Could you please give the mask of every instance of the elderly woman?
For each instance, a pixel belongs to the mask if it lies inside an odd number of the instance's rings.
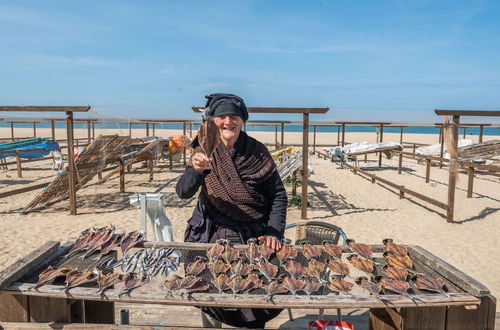
[[[273,159],[265,146],[241,130],[243,124],[248,118],[247,109],[242,99],[232,94],[210,94],[208,98],[204,115],[205,120],[212,118],[219,130],[221,142],[210,157],[203,152],[196,138],[193,144],[194,149],[189,164],[177,183],[176,192],[180,198],[191,198],[200,189],[198,201],[191,218],[189,219],[185,235],[185,242],[214,242],[219,239],[227,239],[235,243],[246,243],[249,238],[256,238],[277,251],[281,248],[280,240],[283,236],[286,219],[287,195]],[[263,328],[267,321],[279,314],[280,310],[241,308],[234,311],[220,308],[202,308],[203,311],[212,317],[231,326]]]

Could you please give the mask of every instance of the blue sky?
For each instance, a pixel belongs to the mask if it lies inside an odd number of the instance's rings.
[[[437,107],[447,109],[500,109],[500,1],[158,1],[0,1],[0,100],[2,105],[93,105],[98,110],[92,116],[138,118],[195,118],[189,107],[204,104],[204,95],[215,92],[231,92],[242,96],[249,106],[331,107],[329,114],[311,118],[317,120],[376,120],[433,122],[440,119],[432,111]],[[271,114],[252,119],[276,119]]]

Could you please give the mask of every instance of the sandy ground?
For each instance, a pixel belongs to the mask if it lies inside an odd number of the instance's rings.
[[[312,156],[309,161],[315,171],[310,178],[310,187],[308,193],[310,205],[308,212],[309,219],[332,223],[344,229],[348,236],[359,242],[379,245],[384,238],[392,237],[398,243],[419,245],[476,279],[489,288],[494,296],[500,297],[500,282],[498,278],[500,240],[500,178],[492,176],[476,176],[474,183],[474,195],[472,199],[466,199],[467,176],[460,173],[456,191],[455,222],[447,224],[444,211],[425,202],[411,198],[400,200],[396,191],[340,168],[332,162]],[[140,211],[128,203],[131,193],[160,192],[165,195],[165,210],[173,225],[175,241],[182,241],[186,221],[192,212],[196,199],[182,200],[175,195],[175,184],[183,169],[182,162],[175,164],[173,171],[168,169],[168,164],[162,163],[155,169],[154,182],[148,182],[148,171],[137,166],[126,177],[126,193],[119,193],[117,176],[100,185],[94,180],[78,193],[78,216],[69,216],[68,202],[61,202],[38,212],[20,216],[19,212],[39,192],[35,191],[0,199],[0,269],[6,267],[20,257],[49,240],[65,241],[89,227],[113,224],[118,230],[129,231],[140,228]],[[425,183],[425,166],[409,159],[404,159],[404,173],[397,175],[397,159],[387,160],[384,156],[382,168],[378,168],[373,155],[367,163],[360,162],[360,166],[380,176],[446,203],[448,175],[447,170],[431,167],[431,183]],[[17,178],[14,164],[7,170],[0,170],[0,193],[33,184],[49,181],[57,174],[51,167],[51,160],[23,164],[23,178]],[[405,141],[428,143],[437,143],[438,137],[433,135],[405,134]],[[346,140],[353,142],[366,141],[375,142],[375,133],[347,133]],[[336,143],[337,133],[318,133],[317,143]],[[263,142],[273,142],[275,133],[250,132],[254,136]],[[300,209],[288,209],[287,223],[292,223],[300,220]],[[300,133],[285,133],[285,143],[299,143],[302,139]],[[384,134],[384,141],[399,141],[399,134]],[[29,136],[33,131],[29,129],[16,129],[20,136]],[[156,134],[168,136],[180,132],[157,130]],[[0,128],[0,136],[10,137],[10,129]],[[50,130],[39,129],[39,136],[50,136]],[[77,130],[77,136],[86,137],[86,130]],[[128,134],[128,130],[117,130],[116,133]],[[144,131],[134,130],[134,135],[139,136]],[[58,130],[57,135],[64,136],[64,130]],[[496,138],[489,136],[485,140]]]

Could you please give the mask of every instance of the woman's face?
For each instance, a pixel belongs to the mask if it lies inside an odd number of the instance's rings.
[[[215,123],[219,129],[222,142],[228,147],[233,147],[235,143],[239,136],[242,127],[243,121],[241,117],[237,115],[224,115],[222,116],[214,117]]]

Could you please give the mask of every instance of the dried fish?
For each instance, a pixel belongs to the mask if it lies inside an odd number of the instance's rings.
[[[309,241],[303,241],[300,243],[302,247],[301,251],[304,256],[305,257],[309,259],[310,258],[320,258],[322,252],[321,249],[316,246],[312,245]]]
[[[191,276],[187,276],[181,280],[180,279],[179,289],[183,291],[182,295],[187,292],[189,300],[191,293],[196,292],[200,292],[205,291],[209,289],[209,284],[205,282],[203,278],[190,275]]]
[[[381,295],[380,294],[381,288],[381,284],[372,282],[366,277],[362,276],[363,277],[358,277],[355,281],[355,283],[361,287],[366,290],[372,295],[376,296],[379,299],[386,302],[391,303],[388,299]]]
[[[283,279],[283,286],[294,295],[299,291],[300,291],[304,288],[306,284],[300,279],[296,279],[292,277],[288,276],[284,276]]]
[[[284,294],[288,292],[289,291],[285,287],[281,281],[275,279],[275,280],[270,281],[269,285],[264,286],[264,288],[267,294],[266,299],[266,301],[272,301],[272,297],[277,294]]]
[[[216,257],[220,257],[224,251],[224,246],[220,241],[216,241],[212,246],[211,248],[207,250],[206,255],[208,259],[208,260],[212,261]]]
[[[368,245],[360,243],[356,243],[353,239],[347,239],[346,242],[350,249],[362,257],[368,259],[372,260],[371,259],[373,255],[373,251],[372,250]]]
[[[366,273],[370,274],[374,271],[375,267],[374,263],[370,260],[358,257],[360,256],[353,254],[347,257],[347,258],[352,265],[356,268]]]
[[[228,264],[236,260],[240,257],[240,255],[239,251],[232,247],[231,243],[227,244],[226,243],[224,251],[222,254],[222,256]]]
[[[404,295],[409,295],[408,291],[409,291],[410,287],[408,282],[391,279],[386,278],[382,277],[381,279],[380,277],[380,283],[382,287],[386,290],[396,293]]]
[[[212,284],[219,290],[219,294],[222,294],[222,292],[230,289],[229,283],[230,281],[229,277],[224,273],[220,274],[215,278],[211,280]]]
[[[65,276],[73,269],[67,267],[54,269],[53,267],[49,266],[48,267],[48,268],[41,273],[39,275],[39,279],[38,281],[32,289],[36,289],[47,284],[52,283],[55,279],[59,277]]]
[[[123,281],[123,275],[118,273],[111,273],[113,274],[105,275],[99,275],[98,280],[97,278],[97,283],[99,287],[98,294],[99,292],[102,296],[104,294],[105,290],[109,289],[112,286],[122,281]]]
[[[180,289],[180,285],[182,280],[182,278],[177,275],[174,275],[174,278],[169,280],[167,279],[163,284],[163,285],[167,290],[167,296],[172,296],[172,291],[176,291]]]
[[[287,258],[287,259],[284,265],[285,270],[294,278],[296,279],[300,278],[304,275],[306,274],[305,270],[301,264],[294,259],[296,258]]]
[[[282,239],[282,246],[280,250],[276,252],[276,255],[281,264],[285,262],[287,258],[291,257],[293,258],[297,257],[298,253],[299,252],[290,245],[290,240],[288,239]]]
[[[424,290],[434,292],[441,293],[445,295],[450,299],[453,300],[453,299],[449,293],[445,291],[444,286],[445,286],[445,282],[443,279],[439,278],[433,278],[422,276],[415,276],[412,280],[417,288],[421,290]]]
[[[134,231],[124,235],[124,236],[120,243],[121,250],[123,254],[124,255],[125,255],[127,251],[131,248],[135,246],[144,240],[144,233],[136,231]]]
[[[346,276],[349,276],[350,272],[349,267],[347,264],[340,261],[335,260],[327,259],[327,266],[329,270],[335,274]]]
[[[249,274],[247,278],[248,284],[245,293],[247,293],[252,290],[261,288],[263,287],[263,283],[262,278],[261,280],[256,272],[253,272]]]
[[[146,284],[150,282],[150,277],[148,277],[144,275],[143,274],[138,276],[132,273],[129,273],[125,275],[124,282],[125,287],[124,290],[119,293],[119,297],[120,297],[125,294],[129,296],[130,296],[131,291]]]
[[[390,278],[393,279],[402,281],[406,281],[408,278],[408,272],[406,269],[395,267],[389,265],[385,265],[384,267],[385,275]]]
[[[226,273],[230,268],[230,266],[225,263],[220,256],[214,256],[211,262],[207,266],[215,279],[219,274],[224,273]]]
[[[238,275],[232,278],[229,283],[229,286],[233,293],[233,297],[236,297],[236,293],[246,290],[249,284],[248,280]]]
[[[267,262],[271,261],[270,260],[271,255],[274,253],[274,250],[270,247],[267,245],[265,240],[262,240],[259,242],[258,251],[261,257],[262,258]]]
[[[270,281],[274,278],[275,278],[279,271],[279,270],[278,266],[268,263],[261,259],[257,263],[255,267],[261,274],[265,276],[268,281]]]
[[[317,279],[319,281],[323,281],[323,277],[325,269],[325,264],[322,262],[315,259],[309,259],[308,261],[308,265],[305,270],[305,273],[310,276]]]
[[[231,277],[238,276],[247,276],[254,268],[255,267],[251,265],[246,263],[242,258],[237,259],[239,260],[233,262],[230,267],[231,273]]]
[[[72,288],[82,285],[90,283],[96,282],[99,277],[99,273],[98,272],[94,270],[95,271],[90,271],[74,276],[71,277],[71,280],[69,280],[69,276],[67,276],[67,280],[65,290],[67,292]]]
[[[412,261],[409,256],[405,256],[393,255],[393,254],[389,252],[385,252],[383,255],[386,259],[388,265],[399,268],[403,268],[410,271],[413,269],[413,265]]]
[[[305,275],[301,278],[304,284],[304,286],[302,290],[307,294],[310,299],[312,299],[311,294],[312,296],[312,293],[316,292],[321,289],[324,285],[319,281],[315,278],[310,276]]]
[[[257,239],[255,238],[251,238],[246,241],[248,245],[245,251],[245,255],[248,260],[251,264],[255,264],[255,259],[259,259],[260,255],[258,250]]]
[[[332,257],[336,259],[341,259],[343,253],[343,249],[342,246],[333,244],[333,241],[329,240],[325,240],[321,243],[323,244],[324,251]]]
[[[408,252],[406,248],[393,242],[393,239],[389,239],[391,238],[387,239],[384,239],[383,242],[384,246],[385,244],[384,250],[389,252],[397,256],[404,256],[408,255]]]
[[[198,142],[209,159],[215,150],[220,142],[220,132],[213,118],[209,118],[202,123],[198,132]]]
[[[95,251],[101,249],[101,247],[107,243],[112,239],[114,234],[115,228],[112,224],[109,228],[106,228],[102,230],[90,244],[87,249],[87,252],[81,256],[81,259],[83,259],[87,256],[91,254]]]
[[[344,279],[336,277],[332,277],[329,282],[328,287],[333,291],[340,293],[348,294],[352,289],[353,288],[353,284],[344,280]]]
[[[197,256],[194,261],[187,265],[186,270],[186,275],[192,275],[196,276],[202,273],[206,268],[207,264],[207,260],[206,258],[201,256]]]
[[[101,250],[100,256],[97,258],[101,258],[99,257],[105,255],[109,252],[120,245],[120,243],[124,235],[125,234],[114,234],[112,238],[106,243],[102,245]]]

